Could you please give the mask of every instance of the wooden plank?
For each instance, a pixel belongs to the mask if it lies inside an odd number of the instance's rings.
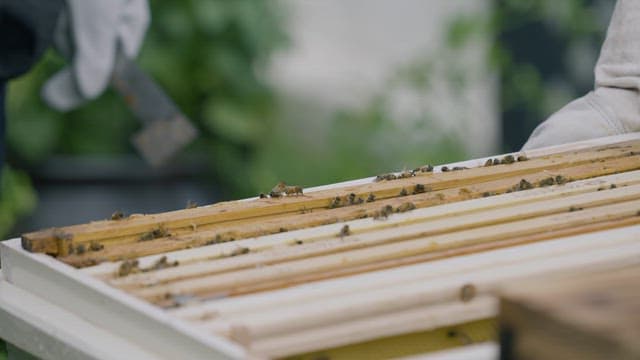
[[[254,340],[292,333],[296,333],[305,329],[346,321],[360,319],[415,307],[427,307],[442,303],[461,301],[461,290],[466,286],[472,286],[478,296],[487,294],[502,282],[553,271],[570,270],[579,270],[579,264],[592,263],[597,267],[596,263],[606,264],[608,260],[602,259],[594,260],[592,256],[623,257],[623,251],[636,250],[640,248],[640,244],[625,244],[618,247],[613,247],[569,255],[546,258],[537,258],[531,261],[514,263],[504,266],[496,266],[477,270],[472,273],[458,273],[433,279],[427,282],[414,282],[389,286],[365,292],[288,306],[273,308],[268,311],[235,314],[224,319],[207,320],[202,322],[202,327],[217,332],[227,332],[231,329],[243,328],[243,338]],[[630,258],[632,263],[638,264],[640,260],[636,252],[635,257],[630,254],[624,254]],[[625,262],[609,265],[623,266]]]
[[[506,247],[517,246],[529,243],[598,231],[633,225],[639,222],[634,218],[625,218],[618,220],[593,223],[588,225],[573,228],[569,228],[548,232],[543,232],[526,236],[477,244],[465,245],[442,250],[438,250],[422,254],[343,268],[324,272],[295,276],[268,282],[264,282],[236,288],[227,296],[235,296],[284,288],[306,283],[375,271],[382,270],[429,261],[493,250]]]
[[[502,268],[510,265],[528,262],[536,263],[541,259],[566,256],[587,252],[596,252],[635,242],[640,225],[612,230],[524,245],[512,248],[505,248],[483,253],[471,254],[381,271],[370,272],[348,277],[323,281],[269,292],[229,298],[223,298],[189,305],[168,311],[176,316],[193,321],[207,321],[222,317],[235,317],[239,314],[250,316],[253,312],[261,313],[274,308],[286,308],[315,301],[325,303],[341,297],[357,294],[363,294],[381,288],[386,288],[415,282],[424,283],[451,276],[465,274],[470,275],[489,268]],[[595,259],[604,260],[602,255]],[[469,279],[465,278],[463,284]]]
[[[501,178],[497,180],[447,189],[440,191],[377,201],[373,203],[322,211],[302,212],[289,215],[278,215],[273,217],[248,220],[235,224],[220,224],[215,231],[201,231],[197,229],[192,235],[172,236],[143,242],[112,244],[106,243],[105,248],[97,252],[88,252],[82,255],[72,255],[59,258],[64,262],[77,266],[91,265],[108,260],[120,260],[209,244],[226,239],[235,239],[258,236],[292,230],[345,221],[371,216],[383,206],[388,205],[395,209],[408,202],[419,208],[482,197],[484,193],[504,193],[524,179],[519,175],[511,178]],[[640,155],[636,156],[627,156],[607,161],[606,167],[597,161],[562,169],[562,175],[575,180],[640,169]],[[552,173],[545,170],[526,176],[527,181],[534,184],[549,178]]]
[[[248,269],[185,280],[179,282],[139,289],[131,290],[135,295],[157,303],[167,298],[167,294],[186,294],[198,296],[216,296],[233,293],[235,288],[310,273],[319,273],[336,269],[426,253],[445,248],[498,240],[540,233],[540,229],[546,229],[545,234],[553,237],[552,231],[576,227],[602,221],[613,220],[631,217],[640,222],[640,217],[636,215],[640,206],[640,199],[611,205],[601,206],[577,211],[534,218],[511,223],[492,225],[433,236],[420,236],[415,239],[342,252],[265,266],[257,269]]]
[[[468,230],[479,227],[565,212],[571,209],[583,209],[621,201],[640,199],[640,185],[633,185],[610,190],[564,197],[541,202],[534,202],[464,215],[408,224],[403,226],[383,229],[366,229],[369,231],[354,231],[351,235],[343,237],[337,236],[338,231],[327,238],[322,238],[299,245],[288,244],[265,251],[210,261],[201,262],[113,279],[110,283],[121,288],[132,288],[175,281],[202,276],[242,269],[253,268],[280,263],[287,261],[340,252],[422,237],[443,234],[464,229]],[[296,238],[302,243],[305,238]]]
[[[640,183],[640,171],[632,171],[623,173],[572,182],[561,186],[556,185],[547,187],[538,188],[522,192],[515,192],[489,198],[474,199],[469,201],[444,204],[440,206],[417,209],[410,212],[393,215],[385,221],[376,221],[370,218],[349,221],[350,230],[356,234],[393,227],[400,225],[455,216],[528,203],[536,202],[596,191],[600,189],[609,189],[615,184],[619,187],[631,185]],[[159,261],[161,257],[166,256],[169,263],[178,262],[181,266],[226,257],[236,252],[240,248],[248,248],[250,254],[265,251],[299,242],[307,243],[335,236],[342,228],[343,224],[331,224],[316,227],[231,242],[205,246],[195,249],[180,250],[160,255],[155,255],[139,258],[140,267],[149,268]],[[114,277],[122,262],[105,262],[101,264],[81,269],[81,271],[96,277],[105,279]]]
[[[504,346],[512,352],[504,355],[510,358],[519,358],[525,354],[530,359],[567,358],[596,359],[608,358],[623,359],[633,359],[640,358],[640,287],[640,265],[601,273],[588,272],[577,276],[559,277],[545,280],[544,284],[536,281],[507,285],[502,289],[501,310],[500,319],[505,332],[509,331],[511,342]]]
[[[562,158],[570,157],[572,164],[583,164],[633,154],[640,149],[637,140],[612,146],[586,151],[555,155],[514,164],[470,169],[456,172],[420,175],[415,177],[332,190],[320,191],[301,197],[290,197],[282,199],[263,199],[256,201],[227,202],[204,207],[144,216],[139,216],[117,221],[102,221],[26,234],[22,237],[24,249],[35,252],[44,252],[63,256],[71,253],[78,244],[88,245],[93,241],[101,241],[103,246],[110,241],[137,242],[144,233],[162,227],[172,234],[178,235],[192,232],[196,228],[228,221],[313,210],[327,209],[333,198],[351,193],[366,197],[371,192],[379,199],[397,197],[401,189],[410,189],[417,184],[422,184],[436,190],[459,186],[470,182],[484,182],[499,179],[507,175],[518,176],[545,170],[557,170],[563,167]]]

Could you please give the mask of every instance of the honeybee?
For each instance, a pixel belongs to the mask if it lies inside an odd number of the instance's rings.
[[[378,182],[384,180],[394,180],[398,178],[395,174],[391,173],[389,173],[385,174],[377,175],[375,179],[374,178],[374,182]]]
[[[510,164],[515,162],[515,159],[513,155],[506,155],[501,162],[503,164]]]
[[[476,289],[474,285],[472,284],[466,284],[461,287],[460,292],[460,300],[464,302],[466,302],[470,301],[475,297],[476,293]]]
[[[349,225],[344,225],[341,229],[339,235],[340,238],[350,235],[351,233]]]
[[[90,250],[93,251],[99,251],[103,249],[104,247],[105,246],[96,241],[91,241],[89,247]]]
[[[401,179],[404,178],[409,178],[415,176],[415,173],[410,171],[404,171],[399,175],[396,177]]]
[[[300,186],[285,186],[285,191],[284,189],[285,194],[289,196],[294,195],[303,195],[303,188]]]
[[[76,250],[75,248],[77,254],[80,255],[84,254],[86,252],[86,248],[84,244],[79,244],[78,246],[77,244]]]
[[[557,175],[555,178],[555,180],[556,184],[561,185],[565,184],[566,183],[570,180],[561,175]],[[615,184],[614,185],[613,183],[612,188],[615,188]]]
[[[396,210],[398,213],[402,213],[407,211],[414,210],[416,207],[414,203],[410,202],[408,202],[401,204]]]
[[[121,263],[121,264],[118,270],[117,274],[119,277],[123,277],[133,273],[136,273],[140,271],[139,266],[138,260],[126,260]]]
[[[235,256],[242,255],[246,254],[250,252],[250,249],[246,247],[237,247],[228,255],[232,257]]]
[[[433,170],[433,166],[429,164],[430,165],[426,165],[419,168],[420,171],[423,172],[432,172]]]
[[[270,196],[275,198],[280,197],[281,197],[283,193],[285,193],[287,186],[283,181],[280,181],[277,185],[273,187],[269,194]]]
[[[335,197],[331,202],[329,206],[330,209],[340,207],[341,205],[341,198],[339,197]]]
[[[373,215],[374,220],[380,220],[388,218],[389,215],[393,213],[393,207],[390,205],[386,205],[381,208],[381,209],[376,211]]]
[[[538,183],[540,187],[555,185],[555,181],[554,177],[549,177],[544,179],[543,179],[538,182],[540,183]]]
[[[123,212],[118,210],[117,210],[113,212],[111,216],[111,220],[120,220],[124,218],[125,216]]]
[[[519,191],[531,189],[534,187],[530,182],[524,179],[520,179],[522,180],[511,189],[514,191]]]
[[[415,194],[423,193],[429,191],[431,191],[431,188],[422,184],[416,184],[413,192]]]

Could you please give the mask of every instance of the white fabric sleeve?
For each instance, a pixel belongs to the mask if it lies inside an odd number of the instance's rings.
[[[551,116],[533,131],[523,150],[612,135],[640,131],[640,0],[618,0],[616,4],[603,46],[595,70],[595,90],[584,96],[570,103]]]
[[[43,86],[42,93],[43,98],[51,107],[63,111],[71,110],[89,100],[98,97],[109,84],[114,67],[117,49],[121,46],[125,55],[130,58],[135,58],[139,52],[150,19],[147,0],[66,0],[68,12],[67,23],[57,25],[68,29],[67,33],[57,39],[56,44],[58,48],[66,48],[73,53],[65,55],[70,57],[70,65],[56,74]],[[72,39],[63,39],[68,36]]]

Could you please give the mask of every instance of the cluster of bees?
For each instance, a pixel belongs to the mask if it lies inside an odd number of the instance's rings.
[[[554,177],[552,176],[539,181],[538,184],[541,187],[549,186],[554,185],[562,185],[570,181],[562,175],[558,175]]]
[[[441,169],[442,172],[457,171],[461,170],[470,169],[467,167],[457,166],[450,168],[447,166],[442,166]]]
[[[521,179],[519,183],[513,186],[512,188],[507,190],[507,193],[512,192],[527,190],[534,188],[534,185],[530,182],[524,179]]]
[[[517,161],[519,162],[523,161],[527,161],[528,159],[526,155],[517,155],[519,156],[515,157],[512,155],[506,155],[501,159],[495,158],[491,159],[487,159],[484,165],[485,167],[487,166],[491,166],[503,164],[511,164]]]
[[[91,241],[89,244],[88,249],[89,251],[93,251],[93,252],[102,250],[105,246],[96,241]],[[83,254],[87,251],[87,247],[83,244],[78,244],[75,250],[78,255],[82,255]]]
[[[144,233],[140,236],[139,241],[147,241],[152,240],[163,237],[169,236],[170,234],[168,230],[162,226],[157,226],[159,227],[155,228],[151,231]]]
[[[373,193],[369,194],[366,200],[362,197],[359,196],[354,193],[351,193],[343,198],[343,197],[338,196],[332,199],[328,207],[331,209],[340,207],[345,206],[353,205],[357,205],[361,204],[365,202],[374,202],[376,197]]]
[[[374,182],[377,182],[385,180],[391,180],[407,178],[413,177],[422,172],[422,173],[433,172],[433,165],[426,165],[421,167],[414,169],[410,171],[404,171],[397,175],[393,173],[380,174],[375,177]]]
[[[85,244],[79,244],[75,246],[73,245],[72,240],[73,236],[70,234],[56,228],[53,235],[57,240],[68,243],[68,253],[81,255],[89,251],[100,251],[105,247],[100,242],[93,240],[87,245]]]
[[[542,180],[538,181],[537,185],[538,187],[542,187],[554,185],[562,185],[570,181],[570,180],[565,177],[561,175],[557,175],[542,179]],[[516,184],[512,187],[506,191],[507,193],[519,191],[528,190],[536,187],[536,184],[530,182],[525,179],[521,179],[519,183]],[[482,195],[485,196],[495,195],[495,193],[486,193]]]
[[[296,195],[303,195],[303,188],[300,186],[290,186],[281,180],[277,185],[273,187],[269,194],[260,193],[258,198],[269,198],[267,197],[275,198],[279,198],[285,195],[289,196]]]
[[[170,263],[165,255],[160,258],[153,264],[146,268],[140,268],[138,260],[127,260],[123,261],[118,269],[117,274],[120,278],[131,274],[143,272],[147,272],[157,270],[178,266],[179,262],[177,260]]]
[[[406,202],[394,209],[392,205],[386,205],[372,213],[371,217],[376,220],[382,220],[388,218],[388,216],[394,213],[401,213],[409,211],[416,209],[415,203],[410,202]]]
[[[609,189],[613,189],[617,188],[617,185],[615,184],[611,184],[609,187]],[[606,189],[606,187],[600,187],[596,190],[599,191],[601,191]]]

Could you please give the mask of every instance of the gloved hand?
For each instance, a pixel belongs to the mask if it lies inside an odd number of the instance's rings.
[[[595,71],[595,90],[565,106],[536,128],[523,148],[524,150],[588,139],[631,132],[640,131],[640,0],[618,0],[608,30]]]
[[[131,59],[137,56],[150,20],[147,0],[66,0],[66,9],[60,17],[54,36],[54,45],[70,62],[69,66],[63,69],[46,82],[42,90],[42,96],[49,106],[62,111],[70,110],[91,99],[98,97],[109,84],[118,51]]]

